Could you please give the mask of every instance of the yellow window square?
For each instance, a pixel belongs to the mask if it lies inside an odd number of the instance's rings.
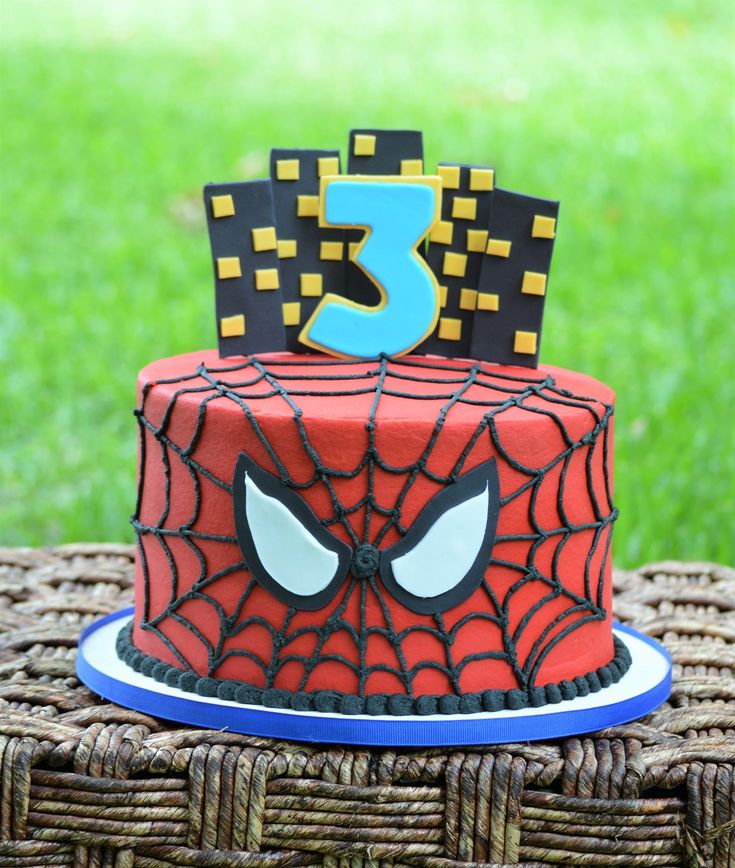
[[[239,257],[219,257],[217,260],[217,273],[219,279],[228,279],[237,278],[242,277],[240,261]]]
[[[507,258],[510,256],[511,246],[511,241],[490,238],[487,243],[486,252],[489,255]]]
[[[288,302],[282,304],[284,325],[289,326],[296,326],[300,324],[301,316],[301,302]]]
[[[241,314],[228,317],[224,317],[220,319],[220,334],[223,338],[228,337],[241,336],[245,334],[245,317]]]
[[[467,252],[484,253],[485,251],[488,238],[488,230],[467,230]]]
[[[317,273],[302,273],[300,276],[300,294],[305,297],[318,297],[322,295],[323,289],[323,279],[321,274]]]
[[[211,197],[211,208],[214,219],[227,217],[235,215],[235,208],[233,198],[229,193],[225,195],[217,195]]]
[[[470,178],[469,187],[471,191],[479,192],[482,191],[492,191],[494,188],[494,170],[487,168],[470,168]]]
[[[298,159],[284,159],[276,161],[276,178],[280,181],[297,181],[300,177],[300,168]]]
[[[419,159],[403,159],[400,164],[400,175],[423,175],[423,161]]]
[[[477,207],[477,202],[475,198],[459,197],[455,197],[452,204],[452,217],[455,219],[465,219],[472,220],[476,219]]]
[[[521,291],[524,294],[528,294],[540,296],[544,296],[546,291],[547,274],[525,271],[522,282]]]
[[[375,154],[376,144],[376,136],[368,134],[355,134],[354,141],[353,152],[355,156],[372,156]]]
[[[444,253],[443,270],[444,275],[462,277],[465,275],[467,260],[467,256],[463,254],[459,254],[449,251]]]
[[[448,221],[443,221],[439,220],[434,226],[430,232],[429,239],[431,243],[438,243],[448,245],[452,244],[453,236],[453,224]]]
[[[297,241],[292,239],[279,239],[277,242],[277,246],[278,256],[280,259],[293,258],[297,257]]]
[[[514,348],[514,352],[521,354],[528,354],[532,355],[536,353],[537,345],[537,332],[515,331]]]
[[[348,257],[350,261],[354,261],[355,257],[356,257],[358,248],[361,242],[350,242],[348,245]]]
[[[344,245],[342,242],[324,241],[320,243],[320,260],[326,260],[341,261],[343,257]]]
[[[272,268],[270,269],[259,269],[255,270],[255,284],[256,290],[274,290],[279,288],[279,273],[278,269]]]
[[[477,290],[469,288],[462,288],[460,291],[460,300],[459,305],[460,309],[465,310],[472,311],[476,309],[476,303],[478,294]]]
[[[447,301],[448,287],[444,285],[439,285],[439,303],[441,308],[445,308]]]
[[[461,320],[453,318],[445,318],[441,317],[439,321],[438,335],[439,339],[456,341],[461,339],[462,324]]]
[[[531,235],[535,238],[540,238],[551,239],[555,238],[556,219],[554,218],[542,215],[535,215],[533,222]]]
[[[442,187],[445,189],[459,189],[460,181],[460,168],[457,166],[443,166],[441,165],[437,167],[437,174],[442,178]]]
[[[319,211],[319,196],[313,195],[297,195],[297,216],[302,217],[318,217]]]
[[[277,245],[276,232],[274,227],[264,227],[260,228],[255,228],[251,230],[253,250],[256,252],[268,251],[277,249]]]
[[[499,311],[499,295],[492,293],[478,293],[476,304],[476,309],[479,311]]]
[[[318,159],[318,175],[320,178],[326,176],[339,174],[339,157],[322,157]]]

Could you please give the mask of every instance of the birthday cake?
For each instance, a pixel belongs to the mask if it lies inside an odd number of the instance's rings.
[[[337,151],[274,150],[269,180],[206,185],[205,200],[214,265],[219,348],[152,362],[138,379],[139,487],[133,523],[138,539],[134,619],[119,631],[116,653],[130,668],[175,690],[252,706],[347,715],[471,715],[555,704],[604,690],[624,676],[632,659],[623,641],[613,634],[610,544],[617,512],[612,502],[614,393],[586,375],[538,364],[543,311],[559,203],[499,189],[492,167],[444,163],[434,175],[424,174],[421,135],[411,131],[353,130],[345,175]]]

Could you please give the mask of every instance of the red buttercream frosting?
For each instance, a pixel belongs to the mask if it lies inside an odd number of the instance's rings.
[[[370,414],[380,367],[377,362],[340,362],[315,355],[263,354],[255,366],[246,358],[222,359],[212,350],[158,360],[141,371],[138,382],[142,424],[134,644],[144,653],[204,675],[293,691],[338,690],[347,693],[448,694],[520,687],[520,671],[537,687],[576,677],[606,664],[612,659],[610,534],[612,530],[612,390],[588,376],[548,366],[531,369],[414,356],[389,362],[375,418],[376,446],[382,458],[393,467],[413,466],[438,429],[426,466],[435,474],[447,476],[465,451],[464,472],[493,457],[497,460],[501,500],[496,540],[485,582],[463,603],[437,617],[410,612],[384,589],[380,600],[367,584],[345,602],[343,592],[320,611],[294,612],[252,581],[236,539],[230,487],[239,452],[245,451],[268,472],[278,474],[267,444],[297,483],[313,478],[315,463],[306,450],[295,416],[322,462],[330,468],[351,472],[365,459]],[[441,485],[419,472],[401,505],[401,523],[407,528]],[[339,502],[348,507],[360,503],[369,489],[367,468],[353,478],[329,477]],[[375,470],[375,500],[392,510],[409,474],[390,474]],[[298,491],[321,520],[333,517],[333,504],[326,484],[319,482]],[[319,631],[339,607],[353,630]],[[362,540],[365,534],[366,507],[348,514],[351,527]],[[393,527],[379,545],[386,547],[401,537]],[[370,537],[387,519],[372,514]],[[329,530],[349,543],[348,535],[337,522]],[[371,625],[387,629],[394,641],[381,632],[369,633]]]

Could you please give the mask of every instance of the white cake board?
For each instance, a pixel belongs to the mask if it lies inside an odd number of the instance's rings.
[[[634,662],[620,681],[589,695],[543,707],[459,715],[395,716],[348,715],[270,708],[201,696],[170,687],[134,670],[120,660],[114,648],[119,631],[133,618],[132,608],[99,619],[84,631],[80,639],[77,666],[78,677],[92,690],[112,702],[164,719],[206,728],[297,741],[380,746],[413,747],[507,743],[554,739],[593,731],[634,720],[654,710],[669,697],[671,682],[671,658],[661,644],[623,624],[614,623],[614,632],[627,646]]]

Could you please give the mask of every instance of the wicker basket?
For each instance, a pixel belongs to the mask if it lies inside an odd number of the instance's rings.
[[[95,618],[128,605],[132,591],[132,550],[126,546],[78,545],[46,550],[0,549],[0,866],[252,866],[321,865],[355,868],[394,864],[447,868],[458,863],[665,866],[735,866],[735,571],[711,564],[662,563],[616,574],[616,616],[666,643],[675,661],[675,686],[669,703],[646,719],[589,736],[556,742],[466,749],[379,750],[314,747],[172,725],[101,701],[75,680],[74,660],[79,631]]]

